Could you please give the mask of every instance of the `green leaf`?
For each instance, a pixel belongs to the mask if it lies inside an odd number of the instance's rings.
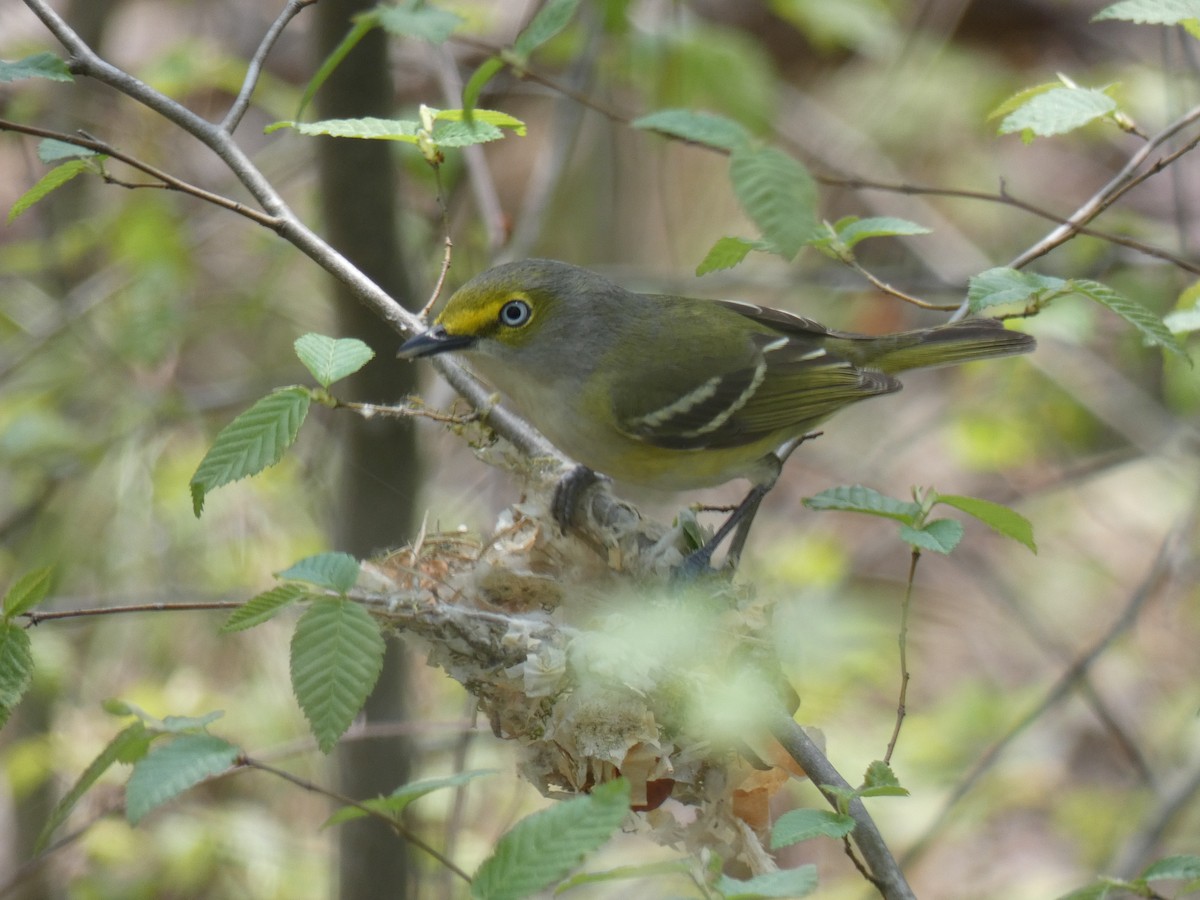
[[[868,766],[864,775],[864,788],[891,787],[900,787],[900,782],[889,764],[880,760],[874,760]]]
[[[1023,544],[1036,554],[1037,550],[1033,534],[1033,527],[1030,521],[1020,514],[1005,506],[989,501],[966,496],[937,494],[937,502],[948,505],[972,516],[1001,534]]]
[[[905,524],[900,527],[900,539],[916,547],[945,554],[950,553],[961,541],[964,529],[960,522],[950,519],[940,519],[927,522],[920,528]]]
[[[361,566],[355,558],[343,552],[329,552],[307,557],[275,575],[282,580],[302,582],[344,594],[356,583]]]
[[[1143,24],[1152,24],[1175,25],[1190,19],[1200,19],[1200,0],[1124,0],[1103,9],[1092,17],[1092,21],[1111,19],[1122,20]]]
[[[513,51],[520,60],[527,60],[533,51],[563,30],[574,16],[581,0],[549,0],[541,8],[521,34],[514,40]]]
[[[52,53],[42,52],[24,58],[15,62],[0,61],[0,83],[7,83],[30,78],[44,78],[55,81],[70,82],[75,81],[66,63]]]
[[[29,635],[25,629],[17,626],[6,620],[0,620],[0,728],[6,723],[12,711],[17,705],[31,684],[34,665]]]
[[[502,128],[510,128],[517,136],[525,136],[527,129],[525,122],[507,113],[499,111],[486,109],[473,109],[468,116],[467,110],[459,109],[433,110],[435,120],[441,122],[482,122]]]
[[[971,312],[977,314],[991,307],[1017,305],[1029,308],[1043,305],[1056,297],[1070,293],[1071,288],[1066,280],[1005,267],[995,267],[971,278],[968,287],[968,304]]]
[[[378,625],[362,606],[344,599],[318,601],[298,621],[292,641],[290,667],[293,690],[322,752],[328,753],[356,716],[376,682],[382,666],[385,644]]]
[[[525,133],[525,123],[507,114],[488,110],[475,110],[471,122],[466,122],[464,110],[429,110],[435,122],[431,138],[436,145],[444,147],[461,147],[500,139],[504,136],[501,126],[511,128],[520,135]],[[268,126],[267,132],[288,126],[305,135],[315,136],[320,135],[348,138],[388,140],[417,144],[422,134],[421,122],[413,120],[399,120],[365,117],[354,119],[332,119],[310,123],[278,122]]]
[[[990,120],[1004,116],[1023,106],[1033,98],[1054,89],[1063,87],[1063,83],[1060,79],[1050,82],[1024,88],[1008,98],[991,111],[986,118]]]
[[[1073,279],[1068,283],[1073,290],[1107,307],[1136,328],[1147,342],[1153,345],[1157,345],[1174,354],[1191,365],[1192,361],[1186,350],[1168,328],[1162,319],[1144,306],[1118,293],[1102,283],[1081,279]]]
[[[350,338],[337,339],[314,333],[306,333],[294,341],[294,349],[298,357],[322,387],[328,388],[332,383],[358,371],[375,356],[374,351],[361,340]]]
[[[863,798],[891,796],[908,796],[909,792],[900,783],[894,772],[888,764],[882,761],[876,760],[869,764],[865,773],[863,787],[857,791],[858,796]]]
[[[119,762],[128,764],[144,757],[155,735],[149,732],[141,721],[131,724],[117,734],[83,772],[73,786],[58,802],[41,830],[34,847],[34,855],[41,854],[53,834],[66,820],[81,798],[113,764]]]
[[[328,79],[349,53],[378,23],[375,9],[353,17],[353,25],[348,33],[321,65],[306,86],[296,113],[297,120],[301,117],[318,90]],[[277,127],[272,125],[266,129],[268,133]]]
[[[863,219],[848,217],[836,223],[835,230],[838,238],[847,248],[851,248],[864,239],[878,237],[930,234],[931,229],[911,221],[894,217],[874,217]]]
[[[136,824],[149,812],[197,784],[230,768],[238,756],[238,748],[215,736],[206,734],[185,734],[174,738],[168,743],[152,751],[136,763],[126,788],[126,815],[131,824]]]
[[[1118,109],[1116,101],[1102,89],[1071,87],[1061,85],[1039,93],[1004,118],[998,129],[1001,134],[1024,132],[1026,143],[1034,136],[1048,136],[1069,132],[1093,121],[1110,115]]]
[[[782,814],[771,831],[771,849],[776,850],[799,842],[817,837],[825,837],[840,839],[851,833],[856,825],[854,819],[848,815],[827,810],[811,809],[795,809]]]
[[[41,140],[38,144],[37,154],[40,161],[49,165],[68,160],[95,158],[106,158],[94,150],[64,141],[48,138]]]
[[[284,127],[292,128],[301,134],[309,136],[326,136],[367,139],[396,140],[415,144],[420,130],[420,123],[414,120],[383,119],[375,117],[364,117],[349,119],[332,119],[306,123],[295,121],[285,121],[273,123],[264,129],[268,134]]]
[[[1158,880],[1170,879],[1187,880],[1200,879],[1200,856],[1192,855],[1176,855],[1156,861],[1144,870],[1140,875],[1140,879],[1147,882]]]
[[[443,44],[464,20],[450,11],[426,5],[422,2],[410,2],[402,6],[389,6],[381,4],[373,11],[379,24],[389,33],[396,36],[416,38],[435,44]]]
[[[263,623],[273,618],[290,604],[308,596],[309,592],[305,587],[295,584],[284,584],[262,593],[250,599],[243,605],[233,611],[220,628],[220,633],[230,633],[245,630]]]
[[[89,160],[75,159],[57,166],[45,174],[14,203],[8,214],[7,220],[9,224],[39,201],[83,172],[94,171],[93,162]]]
[[[819,225],[816,214],[816,187],[809,173],[792,157],[774,148],[754,149],[740,146],[731,153],[730,174],[735,194],[748,215],[762,231],[763,236],[775,252],[790,260],[818,230]]]
[[[362,806],[395,819],[400,815],[409,804],[421,797],[438,790],[461,786],[476,778],[486,775],[497,774],[499,770],[490,769],[461,772],[451,776],[424,779],[401,786],[385,797],[370,799],[363,802]],[[338,810],[326,820],[322,827],[328,827],[368,815],[365,809],[354,806],[346,806]]]
[[[718,240],[710,250],[702,262],[697,266],[696,275],[700,276],[710,272],[732,268],[742,262],[748,253],[754,250],[769,250],[771,246],[761,241],[754,241],[733,237],[723,237]]]
[[[907,524],[914,522],[921,513],[920,505],[911,501],[902,501],[882,494],[872,489],[859,485],[850,485],[831,488],[804,500],[804,505],[813,510],[835,510],[857,512],[888,518]]]
[[[54,575],[54,567],[43,567],[29,572],[17,579],[8,590],[3,600],[3,615],[5,619],[10,619],[33,608],[44,600],[49,591]]]
[[[665,109],[640,117],[631,123],[633,127],[677,138],[694,143],[729,151],[745,146],[750,142],[750,135],[740,123],[721,115],[684,109]]]
[[[799,898],[811,894],[818,887],[818,874],[815,864],[807,864],[794,868],[781,870],[762,874],[743,881],[723,874],[718,880],[715,886],[724,900],[768,900],[768,898]]]
[[[465,84],[463,91],[462,103],[465,113],[472,114],[484,87],[498,72],[504,68],[505,62],[498,56],[492,56],[487,59],[478,67]]]
[[[629,812],[630,792],[627,780],[622,778],[596,787],[590,794],[557,803],[520,821],[498,841],[493,854],[481,864],[471,884],[472,896],[481,900],[520,900],[562,878],[588,854],[603,845],[621,825]]]
[[[199,465],[190,482],[195,516],[200,517],[207,493],[219,487],[257,473],[277,463],[294,440],[307,414],[311,399],[308,389],[301,387],[288,387],[277,390],[257,402],[248,410],[237,417],[218,434],[213,444]]]

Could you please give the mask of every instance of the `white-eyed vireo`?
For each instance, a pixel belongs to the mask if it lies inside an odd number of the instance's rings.
[[[972,319],[927,329],[875,336],[832,331],[811,320],[778,310],[735,301],[712,301],[631,292],[599,274],[561,262],[533,259],[500,265],[473,278],[453,294],[431,328],[405,342],[399,354],[407,359],[458,350],[484,379],[511,398],[521,412],[565,454],[593,470],[623,481],[672,490],[706,487],[744,476],[756,485],[759,500],[778,475],[781,460],[815,426],[850,403],[901,389],[896,372],[1027,352],[1036,344],[1030,335],[1008,330],[995,319]]]

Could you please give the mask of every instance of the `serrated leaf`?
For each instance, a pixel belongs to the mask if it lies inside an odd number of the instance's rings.
[[[361,606],[347,599],[317,601],[299,619],[291,643],[290,670],[293,690],[322,752],[328,753],[356,716],[374,686],[382,667],[385,645],[378,624]]]
[[[294,342],[294,349],[298,357],[322,387],[328,388],[332,383],[356,372],[374,357],[374,351],[361,340],[350,338],[337,339],[314,333],[305,333]]]
[[[471,884],[472,897],[482,900],[520,900],[562,878],[588,854],[603,845],[621,825],[629,811],[630,793],[628,781],[622,778],[596,787],[591,794],[563,801],[523,819],[499,840],[493,853],[479,868]]]
[[[1143,305],[1118,293],[1102,283],[1081,279],[1073,279],[1068,283],[1073,290],[1105,306],[1136,328],[1148,343],[1160,346],[1192,365],[1192,361],[1186,350],[1170,331],[1162,319]]]
[[[847,248],[851,248],[861,241],[869,238],[926,234],[931,233],[931,229],[909,220],[893,217],[873,217],[864,219],[843,220],[837,223],[836,230],[837,237]]]
[[[76,159],[61,164],[52,169],[44,175],[16,201],[10,209],[7,219],[9,224],[39,201],[80,174],[92,170],[93,166],[92,161]]]
[[[1060,79],[1022,89],[1008,98],[991,111],[986,118],[990,120],[1004,116],[1023,106],[1033,98],[1050,90],[1060,88],[1064,85]]]
[[[964,530],[960,522],[950,519],[940,519],[927,522],[919,529],[907,524],[900,526],[900,539],[918,548],[948,554],[960,543]]]
[[[265,128],[267,134],[285,127],[295,129],[298,133],[309,136],[326,136],[350,138],[392,140],[415,143],[421,126],[417,120],[384,119],[375,117],[363,117],[346,119],[330,119],[307,123],[289,120],[272,123]]]
[[[892,519],[907,524],[913,523],[921,513],[920,505],[911,501],[902,501],[882,494],[870,488],[860,485],[850,485],[831,488],[811,497],[803,499],[804,505],[813,510],[837,510],[863,513]]]
[[[958,495],[949,495],[937,494],[937,501],[962,511],[984,523],[999,533],[1023,544],[1036,554],[1037,550],[1034,540],[1032,523],[1022,515],[1006,506],[982,499]]]
[[[302,582],[344,594],[356,583],[361,566],[358,560],[348,554],[341,552],[328,552],[307,557],[275,575],[282,580]]]
[[[403,6],[394,6],[380,5],[374,10],[378,23],[389,33],[396,36],[416,38],[435,44],[443,44],[464,20],[457,15],[447,10],[417,2],[410,2]]]
[[[574,16],[580,0],[549,0],[541,8],[530,23],[516,39],[513,45],[513,53],[522,60],[526,60],[533,51],[563,30]]]
[[[743,881],[723,874],[717,881],[715,886],[723,900],[769,900],[769,898],[799,898],[811,894],[818,887],[818,873],[815,864],[806,864],[794,868],[765,873]]]
[[[976,314],[991,307],[1013,305],[1030,306],[1044,303],[1055,296],[1068,293],[1070,288],[1066,280],[1005,267],[995,267],[970,278],[968,289],[968,305],[971,312]]]
[[[53,580],[54,567],[43,567],[26,573],[15,581],[6,593],[2,604],[4,618],[10,619],[31,609],[44,600],[48,593]]]
[[[748,215],[759,228],[773,251],[790,260],[819,229],[816,213],[816,188],[811,176],[794,158],[776,149],[740,147],[731,153],[730,174],[735,194]]]
[[[748,144],[751,136],[740,123],[721,115],[684,109],[665,109],[640,117],[631,123],[634,128],[650,131],[711,147],[730,151]]]
[[[238,748],[215,736],[206,734],[184,734],[157,748],[136,763],[126,788],[126,817],[134,826],[152,810],[206,779],[230,769],[238,755]]]
[[[769,250],[770,246],[761,241],[754,241],[733,237],[722,237],[715,243],[701,263],[697,266],[696,275],[700,276],[715,271],[729,269],[741,263],[751,250]]]
[[[1021,132],[1036,136],[1050,136],[1071,131],[1095,120],[1113,114],[1119,106],[1114,99],[1102,89],[1057,86],[1036,95],[1004,118],[998,129],[1001,134]]]
[[[54,833],[65,822],[76,805],[84,795],[114,763],[120,762],[128,764],[144,757],[154,737],[140,721],[131,724],[116,735],[101,752],[87,767],[71,788],[58,802],[41,830],[34,847],[34,855],[40,854]]]
[[[12,711],[17,705],[31,684],[34,665],[29,635],[26,630],[4,619],[0,624],[0,728],[6,723]]]
[[[1109,19],[1123,20],[1141,24],[1155,24],[1172,25],[1181,24],[1190,19],[1200,19],[1200,0],[1124,0],[1103,9],[1092,17],[1092,22]]]
[[[1158,860],[1146,868],[1140,875],[1141,880],[1147,882],[1168,879],[1187,880],[1200,879],[1200,856],[1192,855],[1177,855]]]
[[[346,36],[322,63],[306,86],[297,109],[296,117],[299,119],[312,100],[315,94],[328,79],[349,53],[378,23],[375,9],[353,17],[353,24]],[[278,127],[281,123],[266,128],[268,133]]]
[[[502,139],[505,135],[499,127],[483,121],[442,122],[435,122],[432,139],[436,146],[444,148],[458,148],[480,144]]]
[[[854,819],[848,815],[827,810],[811,809],[794,809],[785,813],[778,819],[771,832],[771,849],[776,850],[799,842],[817,837],[825,837],[840,839],[851,833],[856,825]]]
[[[218,487],[255,474],[277,463],[294,440],[307,414],[311,400],[308,390],[302,387],[289,387],[274,391],[236,418],[220,432],[190,481],[194,513],[199,518],[207,494]]]
[[[363,802],[361,806],[397,819],[409,804],[421,797],[438,790],[461,786],[476,778],[486,775],[497,774],[499,770],[489,769],[462,772],[449,776],[424,779],[401,786],[385,797],[370,799]],[[328,827],[369,815],[365,809],[355,806],[346,806],[338,810],[326,820],[322,827]]]
[[[880,760],[874,760],[868,766],[864,775],[864,788],[889,787],[900,787],[899,781],[889,764]]]
[[[43,78],[56,81],[67,82],[75,81],[67,65],[63,60],[48,52],[40,52],[14,62],[0,60],[0,83],[9,83],[30,78]]]
[[[220,633],[233,633],[254,627],[272,619],[289,605],[307,596],[309,592],[305,587],[295,584],[285,584],[266,591],[250,599],[243,605],[233,611],[220,628]]]
[[[49,165],[72,159],[108,158],[93,150],[60,140],[47,138],[38,142],[37,153],[39,161]]]

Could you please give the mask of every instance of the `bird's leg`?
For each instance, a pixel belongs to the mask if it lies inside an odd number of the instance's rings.
[[[751,524],[761,502],[774,483],[773,478],[769,483],[756,484],[711,538],[700,548],[689,554],[671,576],[677,580],[690,580],[711,569],[711,559],[717,548],[726,537],[737,528],[736,534],[727,558],[728,568],[735,569]]]
[[[720,543],[732,532],[735,532],[726,559],[726,567],[732,570],[736,569],[747,540],[750,529],[762,500],[774,485],[783,465],[793,452],[805,441],[819,436],[822,432],[810,432],[787,441],[769,456],[773,459],[774,474],[768,479],[755,485],[713,536],[704,546],[688,555],[673,575],[679,580],[690,580],[710,568],[712,557]]]
[[[576,465],[556,484],[551,503],[551,514],[562,531],[566,533],[572,524],[577,506],[588,488],[603,477],[594,471],[582,465]]]

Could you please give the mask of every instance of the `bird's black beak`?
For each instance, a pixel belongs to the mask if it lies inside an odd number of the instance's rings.
[[[398,358],[407,359],[414,359],[467,348],[475,341],[473,337],[464,335],[456,336],[448,334],[444,326],[437,324],[426,331],[407,340],[400,348],[397,354]]]

